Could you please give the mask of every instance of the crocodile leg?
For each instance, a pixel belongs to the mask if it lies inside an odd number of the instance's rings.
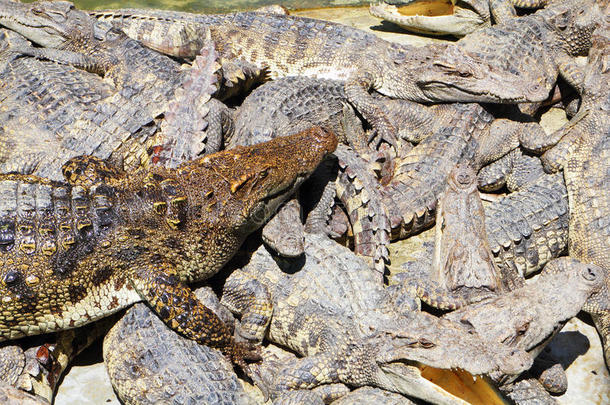
[[[364,72],[361,74],[357,74],[351,77],[345,84],[345,92],[348,100],[377,131],[380,141],[382,140],[388,143],[398,151],[397,130],[390,120],[386,111],[373,98],[368,92],[372,88],[378,88],[375,85],[375,74],[368,72]]]
[[[272,304],[270,294],[265,286],[248,273],[241,270],[235,270],[227,279],[223,287],[223,291],[221,303],[235,314],[241,315],[241,319],[240,326],[236,329],[237,334],[248,340],[262,342],[271,318],[272,312]]]
[[[143,299],[149,303],[153,309],[170,328],[197,342],[219,349],[235,363],[245,368],[245,359],[258,359],[258,356],[251,345],[235,342],[226,325],[210,310],[201,303],[190,289],[180,281],[173,266],[164,262],[162,258],[151,258],[149,264],[143,266],[135,271],[131,279],[132,284]]]
[[[489,0],[489,6],[491,14],[496,24],[500,24],[516,16],[516,11],[513,4],[512,0]]]

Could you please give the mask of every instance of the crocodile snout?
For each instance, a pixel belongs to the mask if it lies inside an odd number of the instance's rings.
[[[587,264],[583,266],[580,272],[581,277],[587,282],[591,284],[597,285],[602,283],[605,277],[605,271],[600,267],[596,265],[592,264]]]
[[[322,148],[326,153],[330,153],[334,151],[338,145],[338,141],[334,133],[324,128],[320,127],[314,127],[310,129],[310,133],[312,140],[312,147]]]

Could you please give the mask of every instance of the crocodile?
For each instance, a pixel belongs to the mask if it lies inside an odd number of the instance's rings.
[[[146,305],[139,303],[130,308],[121,319],[104,338],[103,351],[104,360],[112,384],[123,404],[171,403],[234,404],[244,405],[255,403],[245,392],[231,366],[221,354],[214,350],[177,335],[165,325]],[[232,315],[223,313],[217,298],[211,289],[204,287],[194,291],[198,299],[218,315],[225,323],[230,324]]]
[[[274,258],[263,245],[252,254],[246,267],[233,271],[225,283],[221,302],[233,311],[242,315],[237,334],[250,341],[259,341],[266,335],[272,342],[280,344],[305,357],[263,378],[272,397],[279,396],[286,390],[310,389],[321,385],[340,382],[352,386],[371,385],[434,402],[447,403],[450,398],[461,403],[455,396],[447,393],[439,394],[439,388],[422,377],[412,361],[443,369],[460,368],[476,374],[489,373],[496,369],[516,375],[532,364],[520,351],[508,351],[501,345],[481,345],[476,336],[456,332],[462,328],[440,321],[434,316],[420,312],[402,314],[396,311],[392,296],[377,281],[365,262],[348,249],[322,235],[306,234],[305,258],[300,260]]]
[[[568,245],[568,224],[569,220],[567,188],[561,174],[544,175],[523,188],[485,206],[485,225],[487,240],[496,265],[499,269],[503,285],[510,290],[524,286],[524,277],[539,270],[551,260],[565,253]],[[448,296],[445,292],[429,288],[417,293],[417,287],[422,284],[412,282],[414,276],[419,279],[430,277],[435,249],[434,230],[424,232],[418,241],[420,253],[402,263],[397,273],[393,275],[392,283],[398,283],[415,290],[415,294],[426,300],[430,305],[450,308],[455,307],[456,302],[462,302],[459,297]]]
[[[568,257],[562,257],[553,260],[546,265],[539,276],[524,286],[497,297],[467,306],[447,314],[443,318],[452,320],[466,329],[491,342],[498,342],[528,351],[533,357],[537,356],[551,339],[569,319],[577,315],[587,300],[604,286],[607,275],[604,269],[596,265],[583,263]],[[493,379],[507,381],[504,376],[492,375]]]
[[[610,38],[610,31],[606,25],[599,28],[594,34],[593,46],[590,53],[588,63],[583,72],[581,107],[575,117],[558,131],[561,136],[559,143],[542,155],[547,167],[556,170],[562,168],[567,187],[570,213],[569,225],[568,250],[570,256],[581,261],[596,264],[606,269],[610,269],[610,192],[608,186],[610,179],[610,116],[609,82],[610,76],[608,65]],[[610,277],[608,277],[604,289],[588,301],[583,309],[591,314],[602,339],[606,364],[610,368]],[[553,134],[551,138],[557,138],[558,134]]]
[[[454,309],[495,296],[506,290],[499,270],[494,261],[485,230],[485,214],[477,189],[476,172],[467,164],[457,164],[451,172],[446,189],[439,199],[437,207],[433,261],[430,271],[418,272],[417,269],[422,269],[421,263],[409,267],[407,285],[413,286],[417,296],[428,304],[443,309]]]
[[[395,24],[409,31],[431,35],[452,35],[458,37],[463,37],[477,30],[490,27],[493,20],[497,25],[516,15],[515,7],[530,9],[544,7],[553,0],[452,0],[452,10],[450,15],[403,15],[396,6],[383,2],[371,5],[369,10],[372,15]]]
[[[305,76],[340,80],[344,82],[347,96],[351,104],[380,131],[381,138],[389,142],[395,142],[395,129],[367,92],[373,89],[387,96],[421,102],[445,101],[518,103],[543,101],[549,94],[541,87],[523,86],[521,78],[506,70],[491,69],[486,62],[472,60],[469,55],[453,52],[451,63],[438,63],[439,56],[451,49],[446,45],[438,44],[419,48],[385,41],[375,35],[341,24],[302,17],[255,12],[249,12],[218,15],[203,15],[157,10],[124,9],[92,11],[91,15],[101,20],[110,22],[147,46],[179,56],[188,57],[201,47],[200,40],[205,30],[209,30],[222,59],[236,59],[245,63],[267,68],[272,79],[287,76]],[[422,71],[430,69],[448,73],[443,82],[452,90],[443,89],[439,94],[437,87],[426,85],[421,88],[420,79]],[[170,32],[190,32],[191,35],[166,35]]]
[[[110,161],[128,171],[152,164],[161,164],[168,167],[176,167],[179,163],[220,149],[222,133],[230,130],[222,121],[220,102],[210,97],[216,90],[216,55],[213,48],[204,47],[201,54],[195,59],[182,88],[175,92],[175,100],[170,102],[162,122],[158,124],[136,104],[122,95],[96,75],[73,67],[27,57],[11,60],[0,75],[3,80],[0,89],[0,113],[3,117],[1,130],[4,135],[0,141],[0,170],[5,173],[34,174],[54,180],[62,180],[61,166],[68,158],[82,154],[90,154]],[[15,42],[16,32],[2,30],[3,37]]]
[[[340,145],[335,152],[338,164],[315,173],[316,185],[306,196],[317,196],[319,189],[324,189],[318,203],[309,211],[306,226],[302,226],[301,214],[303,210],[295,200],[286,207],[291,211],[285,212],[283,208],[263,229],[263,239],[272,248],[285,256],[295,256],[303,253],[303,233],[306,229],[310,232],[325,232],[325,222],[335,197],[346,210],[354,231],[354,248],[357,253],[370,258],[381,279],[387,259],[387,245],[389,241],[389,223],[379,197],[371,193],[366,195],[362,194],[376,186],[377,181],[365,158],[376,152],[366,144],[368,140],[363,128],[363,124],[348,103],[342,82],[304,77],[285,77],[266,83],[253,91],[235,112],[235,133],[229,140],[229,145],[247,145],[270,139],[276,136],[290,134],[310,125],[319,125],[330,129],[337,133],[341,142],[351,146]],[[379,100],[389,105],[386,111],[392,114],[392,122],[398,122],[401,117],[389,103],[400,103],[404,100]]]
[[[577,84],[579,80],[575,67],[574,56],[585,56],[591,46],[591,33],[603,20],[604,13],[600,10],[601,6],[593,0],[565,0],[551,5],[531,15],[507,20],[500,24],[474,32],[451,45],[455,49],[440,56],[434,63],[451,65],[455,54],[466,54],[475,59],[486,63],[495,71],[509,71],[521,78],[522,86],[529,86],[538,91],[542,91],[548,96],[555,85],[558,75],[571,84]],[[429,70],[422,73],[419,83],[425,91],[429,87],[435,88],[438,94],[454,91],[443,80],[453,73]],[[440,97],[435,101],[441,101]]]
[[[128,174],[94,157],[84,156],[70,159],[62,169],[67,182],[56,182],[33,176],[8,174],[1,177],[0,258],[3,314],[0,318],[0,341],[77,327],[113,313],[137,301],[146,300],[167,325],[189,338],[219,349],[235,363],[245,365],[245,358],[257,358],[250,346],[236,343],[224,324],[195,298],[185,283],[205,279],[216,273],[233,255],[247,235],[260,226],[336,146],[336,137],[331,133],[315,127],[307,131],[258,145],[219,152],[184,164],[175,169],[155,167]]]
[[[521,131],[530,131],[545,137],[544,131],[540,125],[534,122],[523,123],[504,118],[495,118],[486,108],[477,104],[445,104],[429,106],[402,103],[402,113],[409,117],[414,117],[412,123],[419,126],[417,130],[407,131],[407,139],[416,142],[422,140],[417,146],[403,156],[399,156],[395,161],[393,176],[381,190],[384,202],[389,211],[393,239],[405,238],[431,225],[434,221],[436,203],[440,195],[445,190],[450,171],[459,161],[470,162],[477,172],[484,164],[495,160],[518,146],[518,136]]]

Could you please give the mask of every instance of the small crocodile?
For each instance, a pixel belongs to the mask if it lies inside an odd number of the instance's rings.
[[[462,37],[480,29],[490,27],[493,20],[496,24],[500,23],[516,15],[515,7],[524,8],[539,8],[547,5],[553,0],[452,0],[452,11],[450,15],[402,15],[396,6],[384,2],[371,5],[369,10],[372,15],[384,19],[410,31],[434,35],[451,35]]]
[[[104,361],[114,388],[122,402],[126,404],[179,403],[254,405],[254,401],[247,396],[229,362],[218,352],[177,335],[164,324],[146,305],[140,303],[132,307],[111,330],[104,339],[103,351]],[[202,302],[229,325],[216,296],[211,289],[203,287],[194,292],[198,299]]]
[[[591,46],[591,35],[594,29],[602,23],[604,13],[600,10],[601,6],[593,0],[565,0],[551,5],[528,16],[511,19],[495,26],[474,32],[452,45],[455,49],[442,55],[434,63],[451,66],[455,54],[466,54],[478,61],[485,62],[494,71],[507,71],[521,77],[521,85],[529,88],[534,92],[542,91],[548,96],[554,86],[559,75],[570,84],[576,84],[580,81],[574,74],[574,56],[586,55]],[[454,92],[445,82],[446,77],[453,74],[450,70],[441,73],[437,70],[429,70],[421,74],[420,83],[424,91],[429,87],[435,88],[438,94]],[[440,97],[435,101],[441,101]]]
[[[352,386],[371,385],[434,402],[446,403],[449,397],[459,402],[453,395],[440,392],[438,387],[423,378],[417,368],[412,366],[413,361],[444,369],[459,367],[476,374],[488,373],[495,369],[514,374],[529,368],[530,364],[520,351],[507,350],[501,345],[481,345],[476,336],[461,333],[461,329],[425,313],[415,312],[405,315],[396,311],[392,297],[367,269],[367,264],[346,248],[322,235],[306,234],[305,260],[274,259],[264,247],[258,249],[244,268],[232,272],[224,286],[222,302],[235,312],[242,314],[240,327],[236,331],[243,337],[252,340],[261,340],[266,334],[271,341],[287,347],[305,357],[277,372],[270,382],[272,396],[287,390],[309,389],[320,385],[340,382]],[[408,371],[400,371],[406,364]]]
[[[94,157],[86,156],[71,159],[62,167],[67,183],[55,182],[33,176],[7,175],[0,176],[0,293],[3,309],[0,319],[0,341],[76,327],[109,315],[137,301],[145,300],[171,328],[194,340],[219,348],[236,363],[243,364],[244,358],[252,356],[251,347],[235,343],[224,324],[194,297],[184,283],[205,279],[216,273],[233,255],[247,235],[259,227],[336,146],[336,136],[319,128],[313,128],[304,132],[251,147],[243,147],[210,155],[172,169],[154,167],[127,174]]]
[[[485,214],[477,189],[476,174],[473,169],[466,164],[458,164],[451,172],[446,189],[440,197],[437,207],[433,261],[431,271],[418,272],[413,270],[422,269],[421,263],[410,269],[406,282],[414,287],[418,297],[430,305],[443,309],[453,309],[494,296],[506,290],[499,270],[495,264],[485,229]]]

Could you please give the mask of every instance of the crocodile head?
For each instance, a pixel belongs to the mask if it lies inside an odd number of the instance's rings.
[[[498,372],[509,375],[517,375],[530,368],[533,360],[531,356],[525,351],[500,344],[494,344],[466,331],[453,322],[421,312],[412,314],[403,318],[394,319],[393,324],[387,323],[372,333],[377,340],[378,354],[375,359],[382,371],[393,363],[420,364],[441,369],[462,369],[474,375],[494,374]]]
[[[204,207],[199,219],[212,227],[224,223],[244,235],[256,229],[266,222],[299,185],[313,172],[321,161],[337,147],[337,140],[334,134],[319,127],[315,127],[290,136],[276,138],[270,141],[251,146],[242,146],[206,156],[191,164],[181,167],[179,171],[188,176],[196,189],[202,190],[188,200],[194,205]],[[220,212],[224,218],[217,218]]]
[[[586,56],[592,44],[591,40],[593,32],[602,22],[605,14],[600,10],[598,3],[591,0],[586,1],[580,0],[572,0],[559,3],[541,13],[546,24],[552,28],[560,39],[563,49],[569,54],[575,56]]]
[[[461,51],[457,46],[450,45],[432,61],[430,68],[422,72],[417,80],[416,84],[431,102],[482,102],[505,103],[540,102],[547,98],[553,83],[547,83],[546,78],[542,76],[529,78],[529,76],[525,76],[498,69],[484,61],[479,60]]]
[[[87,14],[76,9],[71,2],[63,1],[40,1],[32,3],[21,3],[9,0],[0,0],[0,24],[17,32],[41,46],[51,48],[62,48],[67,42],[85,40],[94,36],[95,20]]]

